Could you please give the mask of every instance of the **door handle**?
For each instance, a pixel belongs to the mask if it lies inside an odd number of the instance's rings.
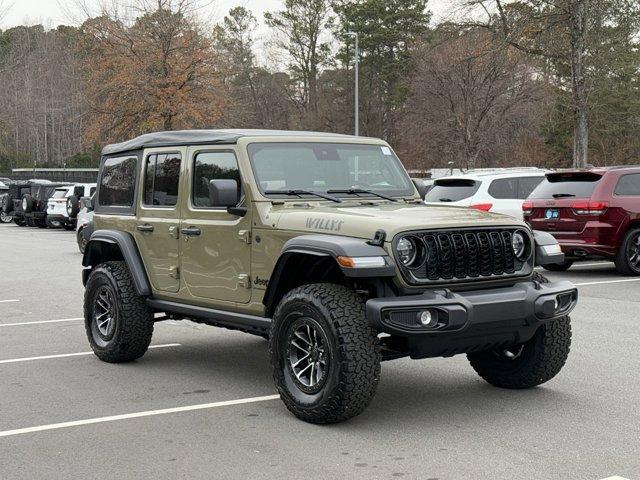
[[[147,224],[143,224],[141,225],[137,225],[137,230],[141,232],[153,232],[154,230],[154,226],[152,225]]]
[[[181,233],[184,235],[193,236],[198,236],[201,234],[201,230],[199,228],[192,226],[189,227],[181,229]]]

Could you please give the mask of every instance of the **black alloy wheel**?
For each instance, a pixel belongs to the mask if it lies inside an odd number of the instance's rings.
[[[286,342],[287,348],[285,354],[290,377],[299,389],[308,394],[315,394],[321,390],[326,380],[330,366],[330,352],[327,337],[320,324],[312,318],[303,316],[293,321],[289,327]]]

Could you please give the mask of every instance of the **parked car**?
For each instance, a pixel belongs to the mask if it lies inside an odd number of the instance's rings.
[[[25,226],[25,221],[22,212],[21,202],[22,196],[31,192],[32,183],[25,181],[19,181],[17,182],[11,182],[8,186],[8,190],[4,193],[0,199],[1,213],[3,222],[7,220],[12,221],[20,226]]]
[[[20,200],[21,211],[27,226],[36,226],[40,228],[47,228],[47,210],[48,200],[55,192],[58,187],[64,186],[67,184],[48,182],[50,183],[36,183],[31,185],[30,193],[25,193]]]
[[[559,172],[547,174],[545,179],[532,193],[523,206],[524,218],[534,229],[551,233],[558,241],[565,255],[565,262],[547,266],[548,270],[559,271],[568,270],[576,259],[606,259],[615,262],[616,268],[620,273],[628,275],[640,275],[640,167],[628,167],[624,166]]]
[[[96,187],[96,183],[87,183],[85,184],[77,184],[69,185],[57,188],[51,197],[47,200],[47,217],[46,221],[49,228],[57,228],[62,227],[67,230],[76,230],[77,216],[80,210],[80,199],[84,197],[90,197],[95,191]]]
[[[469,207],[479,210],[508,215],[515,218],[522,219],[522,204],[532,191],[544,178],[545,170],[534,168],[521,168],[517,169],[506,169],[484,170],[475,172],[471,171],[461,175],[440,178],[435,180],[434,184],[425,197],[425,204],[440,204],[445,203],[449,205]]]
[[[81,253],[84,253],[87,244],[93,232],[93,198],[83,197],[81,200],[81,209],[77,216],[76,236],[79,249]]]

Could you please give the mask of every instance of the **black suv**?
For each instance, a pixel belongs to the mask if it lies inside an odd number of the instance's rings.
[[[12,218],[17,225],[24,226],[25,222],[21,207],[21,200],[24,194],[30,194],[32,183],[30,182],[14,182],[8,185],[9,188],[3,196],[0,204],[4,218]]]
[[[16,209],[20,213],[21,211],[24,221],[27,226],[36,226],[39,228],[47,228],[46,220],[47,214],[47,201],[52,196],[56,189],[67,184],[61,183],[42,183],[31,185],[30,192],[23,194]]]

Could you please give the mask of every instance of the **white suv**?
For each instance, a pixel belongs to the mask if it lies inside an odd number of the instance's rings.
[[[83,197],[89,197],[93,195],[96,189],[96,183],[87,183],[85,184],[75,184],[57,188],[48,201],[46,223],[49,228],[57,228],[62,227],[68,230],[74,230],[76,226],[76,218],[80,208],[80,199]]]
[[[434,184],[425,197],[425,204],[440,204],[444,202],[448,205],[469,207],[481,210],[508,215],[519,219],[523,219],[522,205],[532,191],[545,177],[546,170],[533,168],[511,168],[469,171],[462,175],[443,177],[435,180]]]

